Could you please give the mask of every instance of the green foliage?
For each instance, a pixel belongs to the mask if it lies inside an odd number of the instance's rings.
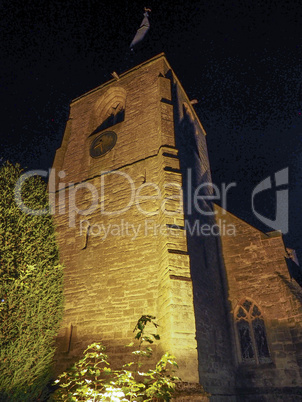
[[[50,378],[50,368],[54,352],[54,338],[58,330],[63,311],[63,288],[62,267],[59,262],[54,230],[51,215],[30,215],[21,211],[14,199],[14,190],[16,183],[22,172],[19,165],[14,166],[7,162],[0,169],[0,400],[11,401],[33,401],[38,398]],[[48,200],[46,185],[39,177],[35,176],[26,180],[22,188],[22,201],[27,207],[38,210],[47,208]]]
[[[153,324],[157,329],[158,325],[154,321],[155,317],[148,315],[143,315],[138,321],[134,331],[136,332],[135,339],[139,340],[138,350],[132,352],[135,356],[135,361],[123,365],[121,369],[115,370],[111,369],[108,361],[108,357],[105,353],[105,347],[98,343],[91,344],[84,352],[84,357],[78,362],[68,371],[60,375],[56,383],[59,387],[53,397],[53,401],[62,401],[66,402],[77,401],[139,402],[144,401],[169,401],[175,389],[176,382],[180,379],[177,377],[173,376],[173,367],[178,367],[174,357],[167,353],[163,355],[156,365],[154,369],[149,369],[144,372],[139,370],[143,365],[143,361],[152,356],[152,348],[143,345],[145,343],[150,344],[159,339],[159,334],[146,335],[145,330],[147,323]],[[133,346],[132,344],[126,346]]]

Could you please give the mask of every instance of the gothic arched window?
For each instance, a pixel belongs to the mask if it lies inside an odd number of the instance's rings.
[[[242,362],[249,362],[257,364],[271,362],[263,317],[261,312],[257,305],[252,301],[247,299],[237,307],[235,311],[235,319],[236,329],[240,351],[240,354]]]
[[[125,116],[126,98],[126,91],[124,88],[117,86],[119,87],[113,87],[107,90],[97,101],[94,108],[93,119],[93,126],[95,127],[91,135],[93,135],[97,133],[124,121]]]
[[[124,105],[121,101],[117,101],[112,103],[108,108],[106,117],[102,123],[98,126],[94,133],[101,131],[114,125],[123,121],[124,120],[125,110]]]

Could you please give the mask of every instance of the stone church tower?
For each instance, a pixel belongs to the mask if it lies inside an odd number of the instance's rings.
[[[65,318],[58,338],[57,371],[64,369],[78,358],[89,343],[101,341],[118,362],[126,355],[123,346],[133,340],[133,327],[142,314],[156,315],[161,339],[155,353],[156,357],[167,351],[175,355],[180,368],[178,374],[187,385],[188,401],[202,400],[196,384],[200,383],[214,400],[269,400],[273,394],[282,396],[286,389],[288,400],[298,400],[302,361],[301,306],[302,295],[300,288],[290,281],[285,261],[282,239],[275,235],[265,235],[218,207],[214,210],[210,201],[212,193],[211,178],[204,131],[191,103],[163,54],[160,54],[73,101],[62,144],[56,153],[50,191],[56,198],[56,220],[61,257],[65,265]],[[218,219],[224,223],[225,233],[218,237]]]

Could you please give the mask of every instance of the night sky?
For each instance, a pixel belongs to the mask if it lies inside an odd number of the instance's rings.
[[[1,107],[1,128],[0,159],[20,163],[25,168],[47,169],[51,166],[56,148],[60,147],[71,100],[111,79],[111,71],[121,73],[134,65],[163,51],[191,99],[197,98],[196,111],[206,131],[214,184],[237,182],[237,187],[230,192],[228,210],[264,231],[271,230],[256,220],[251,211],[251,192],[257,183],[281,169],[289,167],[290,231],[285,237],[286,246],[302,249],[302,85],[301,54],[302,48],[301,3],[293,1],[177,1],[102,1],[98,0],[32,1],[5,0],[0,3]],[[152,9],[150,21],[151,27],[141,49],[131,56],[129,46],[142,20],[144,5]],[[274,192],[259,197],[257,207],[262,214],[274,219]]]

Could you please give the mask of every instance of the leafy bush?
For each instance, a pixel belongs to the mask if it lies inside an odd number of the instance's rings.
[[[62,267],[59,262],[52,219],[50,215],[32,215],[24,213],[16,204],[14,197],[14,191],[16,183],[22,173],[22,169],[7,162],[0,169],[0,400],[9,401],[33,401],[38,398],[42,399],[43,390],[51,376],[51,365],[54,352],[54,338],[58,331],[63,311],[63,292]],[[38,176],[27,178],[22,188],[22,201],[28,208],[40,210],[48,207],[48,200],[46,185]]]
[[[149,323],[156,327],[158,326],[154,321],[155,317],[148,315],[144,315],[138,321],[134,331],[136,332],[135,339],[139,341],[138,350],[132,352],[136,358],[134,362],[124,364],[121,369],[115,370],[110,368],[108,357],[105,353],[105,347],[99,343],[92,343],[84,352],[84,357],[78,362],[68,371],[61,374],[56,382],[59,388],[55,393],[53,397],[53,401],[109,401],[113,402],[130,401],[134,402],[163,400],[169,401],[174,391],[176,383],[180,378],[173,376],[173,372],[167,367],[178,367],[174,357],[167,353],[163,355],[156,365],[154,369],[149,369],[145,371],[140,371],[143,367],[145,359],[152,357],[152,348],[143,344],[152,344],[154,340],[158,340],[160,336],[156,334],[146,335],[145,330],[147,324]],[[133,346],[133,342],[132,344],[126,346]]]

